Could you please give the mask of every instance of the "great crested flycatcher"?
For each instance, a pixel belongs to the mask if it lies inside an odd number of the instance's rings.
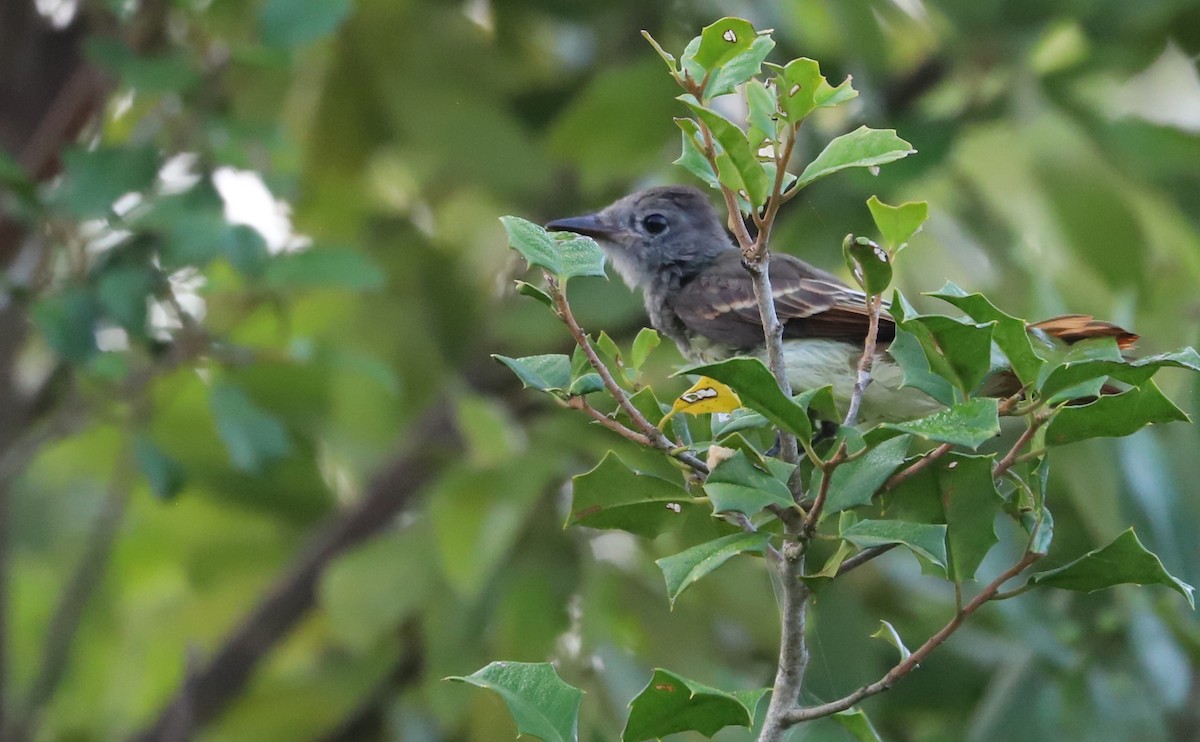
[[[689,362],[710,362],[736,355],[765,357],[765,340],[750,276],[716,209],[699,189],[687,186],[664,186],[633,193],[592,214],[556,220],[546,225],[548,230],[576,232],[596,239],[628,286],[642,291],[647,314],[654,328],[674,341]],[[788,254],[774,253],[770,261],[770,280],[777,314],[784,325],[784,353],[788,379],[794,393],[831,384],[835,400],[844,408],[851,395],[869,323],[865,293],[851,288],[836,277]],[[895,336],[895,322],[885,311],[879,319],[879,354],[873,361],[872,381],[864,396],[860,420],[867,422],[907,420],[934,412],[942,406],[916,388],[902,387],[903,372],[885,351]],[[1093,337],[1114,337],[1122,348],[1130,346],[1138,337],[1115,325],[1084,315],[1065,315],[1029,326],[1066,343]],[[999,394],[1015,392],[1012,376],[1001,373],[984,382],[989,393]]]

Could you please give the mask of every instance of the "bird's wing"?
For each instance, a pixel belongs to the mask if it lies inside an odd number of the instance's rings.
[[[869,322],[865,295],[847,286],[833,276],[789,255],[774,255],[770,263],[770,275],[776,311],[784,326],[785,337],[804,338],[829,338],[861,343],[866,336]],[[762,342],[761,322],[750,276],[742,265],[740,253],[735,250],[725,254],[683,287],[673,302],[675,312],[690,330],[717,342],[738,348],[754,347]],[[894,324],[889,314],[883,313],[880,319],[880,342],[887,342],[894,338]]]
[[[1040,330],[1055,338],[1070,344],[1083,340],[1104,337],[1113,337],[1122,351],[1133,347],[1139,336],[1113,323],[1095,319],[1092,315],[1080,314],[1066,314],[1030,324],[1030,330]]]

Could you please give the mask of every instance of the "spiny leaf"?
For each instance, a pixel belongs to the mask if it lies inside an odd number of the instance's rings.
[[[934,441],[963,446],[973,450],[1000,433],[997,400],[990,398],[975,398],[923,418],[902,423],[887,424],[883,427],[910,433]]]
[[[639,742],[685,731],[696,731],[709,737],[726,726],[751,726],[754,712],[766,689],[734,694],[710,687],[663,669],[656,669],[648,685],[630,702],[630,715],[622,735],[622,742]]]
[[[791,494],[786,484],[770,474],[754,466],[743,451],[738,451],[716,466],[705,481],[704,487],[710,498],[715,512],[740,512],[749,516],[757,513],[770,504],[788,508],[794,505]]]
[[[731,558],[742,553],[763,551],[771,536],[764,532],[743,533],[739,532],[698,545],[677,554],[656,560],[657,564],[663,572],[671,606],[686,588],[719,567]]]
[[[666,480],[632,470],[611,450],[595,468],[573,478],[573,498],[571,512],[565,525],[581,525],[593,528],[617,529],[652,538],[680,520],[683,509],[697,507],[697,501],[678,485]]]
[[[519,734],[536,736],[545,742],[574,742],[577,738],[578,714],[583,692],[563,681],[550,663],[493,662],[469,676],[452,676],[445,679],[469,684],[496,692],[504,701],[517,724]]]
[[[1188,416],[1160,391],[1154,381],[1150,380],[1140,386],[1118,394],[1102,396],[1094,402],[1084,405],[1066,407],[1058,411],[1046,430],[1046,445],[1062,445],[1095,437],[1120,437],[1129,435],[1149,425],[1189,420]]]
[[[1169,574],[1158,557],[1143,546],[1131,527],[1105,547],[1091,552],[1059,568],[1034,574],[1029,580],[1033,584],[1077,591],[1092,592],[1120,584],[1162,584],[1178,592],[1186,598],[1190,606],[1194,608],[1194,588]]]
[[[942,567],[946,566],[947,559],[945,543],[946,537],[946,525],[916,523],[892,520],[862,520],[854,523],[840,532],[841,537],[863,548],[887,544],[899,543]]]
[[[849,76],[836,87],[830,85],[821,73],[818,62],[808,58],[797,58],[778,70],[776,81],[781,109],[792,124],[798,123],[812,111],[820,107],[831,107],[856,97],[858,92],[852,88]]]
[[[909,202],[894,207],[879,200],[877,196],[873,195],[868,199],[867,204],[874,221],[888,248],[893,254],[900,251],[921,228],[928,217],[929,210],[927,202]]]

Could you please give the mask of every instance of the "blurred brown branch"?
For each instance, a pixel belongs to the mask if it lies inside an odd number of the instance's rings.
[[[409,434],[410,448],[385,467],[355,506],[331,517],[324,526],[317,528],[290,567],[274,583],[259,602],[233,630],[210,658],[188,676],[149,726],[131,739],[145,742],[188,738],[191,731],[218,716],[242,691],[261,659],[283,640],[315,603],[317,582],[324,568],[340,553],[384,529],[413,499],[439,468],[439,455],[460,442],[451,420],[451,407],[438,402],[413,426]]]

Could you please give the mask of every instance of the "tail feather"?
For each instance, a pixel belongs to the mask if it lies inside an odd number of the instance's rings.
[[[1070,344],[1087,339],[1107,337],[1113,337],[1121,350],[1127,350],[1133,347],[1140,337],[1115,324],[1100,320],[1096,320],[1093,316],[1084,314],[1067,314],[1030,324],[1030,329],[1040,330],[1051,336]]]

